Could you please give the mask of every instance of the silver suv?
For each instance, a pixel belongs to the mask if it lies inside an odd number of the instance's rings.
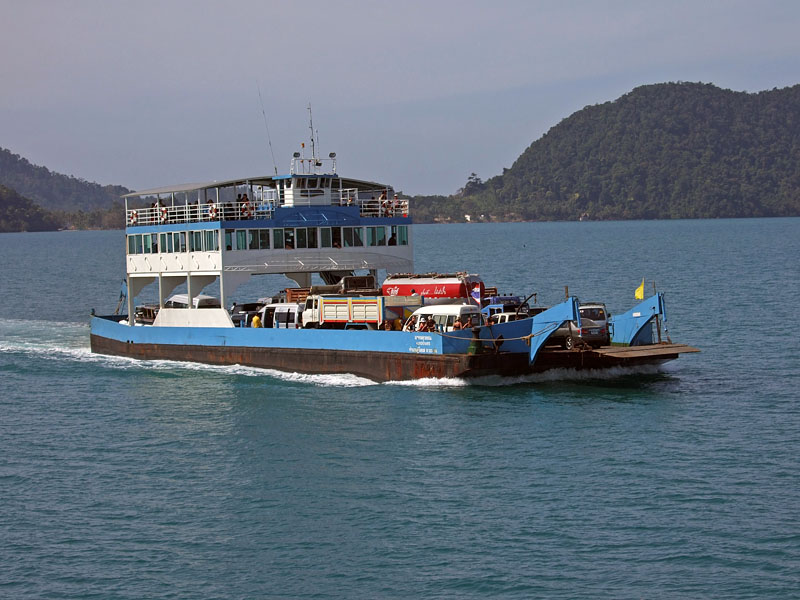
[[[574,321],[566,323],[552,334],[550,339],[559,342],[565,349],[571,349],[580,341],[593,347],[597,347],[610,344],[610,336],[608,328],[608,320],[610,316],[603,303],[580,303],[579,308],[581,319],[581,328],[579,329]]]

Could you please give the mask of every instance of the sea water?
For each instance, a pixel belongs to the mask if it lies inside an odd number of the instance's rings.
[[[558,372],[518,379],[440,380],[378,384],[350,375],[313,376],[245,368],[128,360],[89,353],[89,311],[113,312],[124,271],[123,232],[0,234],[0,598],[78,598],[797,598],[800,594],[800,356],[797,321],[800,292],[800,219],[432,225],[415,227],[416,271],[474,271],[502,292],[536,295],[537,302],[552,306],[568,293],[606,303],[613,314],[632,307],[637,285],[666,292],[669,337],[703,350],[658,368],[582,374]],[[256,277],[236,292],[242,300],[267,295],[288,284],[282,277]]]

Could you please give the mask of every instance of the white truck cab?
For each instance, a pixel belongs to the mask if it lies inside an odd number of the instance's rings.
[[[480,307],[474,304],[440,304],[438,305],[428,305],[418,309],[409,317],[416,317],[416,323],[418,327],[420,322],[429,318],[433,318],[438,332],[446,332],[453,331],[453,324],[458,316],[461,320],[463,328],[469,328],[482,325],[483,323]]]

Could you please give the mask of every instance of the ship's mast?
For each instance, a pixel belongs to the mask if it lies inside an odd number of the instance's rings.
[[[309,127],[311,131],[312,160],[316,163],[317,161],[316,148],[315,131],[313,127],[312,108],[310,103],[308,104],[309,120]]]

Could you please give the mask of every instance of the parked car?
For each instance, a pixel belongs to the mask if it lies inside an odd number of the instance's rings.
[[[601,346],[610,344],[610,336],[608,326],[609,315],[605,305],[601,303],[582,303],[578,306],[581,317],[581,328],[573,321],[564,324],[550,336],[550,340],[557,342],[566,349],[571,349],[581,342],[596,348]]]
[[[219,299],[209,296],[203,294],[193,297],[193,304],[194,308],[220,308],[220,304]],[[164,307],[167,308],[188,308],[189,306],[188,294],[174,294],[165,302]]]
[[[595,322],[605,334],[605,339],[602,345],[610,345],[610,337],[609,320],[611,316],[603,303],[588,303],[581,303],[579,307],[579,311],[582,320],[585,318]]]

